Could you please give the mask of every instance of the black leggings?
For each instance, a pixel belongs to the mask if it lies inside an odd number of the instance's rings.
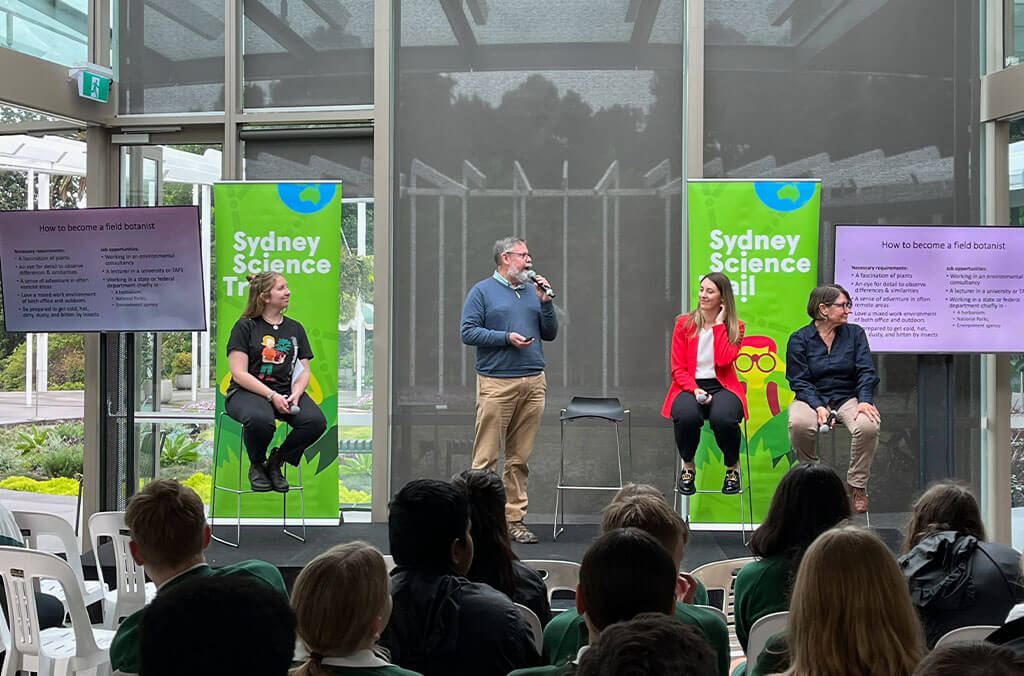
[[[682,460],[692,463],[699,445],[701,430],[704,420],[709,421],[717,443],[723,454],[723,460],[726,467],[730,467],[738,463],[741,438],[739,423],[743,416],[743,408],[740,399],[733,393],[723,387],[717,379],[701,379],[696,381],[699,388],[712,395],[711,403],[704,405],[698,403],[693,392],[680,392],[672,403],[671,411],[677,448]]]
[[[279,413],[265,397],[240,388],[229,397],[225,404],[225,410],[229,416],[242,424],[242,437],[251,463],[258,464],[266,461],[268,448],[276,431],[275,419],[280,419],[293,428],[279,448],[280,456],[290,464],[297,466],[303,452],[321,436],[326,428],[326,420],[322,411],[307,394],[303,393],[298,403],[301,411],[295,415]]]

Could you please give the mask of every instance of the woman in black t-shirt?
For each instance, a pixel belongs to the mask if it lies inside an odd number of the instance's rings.
[[[250,295],[242,315],[232,328],[227,347],[231,381],[226,394],[225,411],[243,425],[242,436],[250,460],[249,479],[253,491],[288,492],[289,486],[280,470],[284,461],[297,466],[305,449],[318,439],[326,428],[326,420],[322,411],[305,392],[310,377],[309,362],[313,357],[304,329],[300,323],[283,315],[289,303],[290,292],[283,276],[273,272],[247,275]],[[267,452],[276,429],[275,418],[285,421],[292,429],[280,447]]]

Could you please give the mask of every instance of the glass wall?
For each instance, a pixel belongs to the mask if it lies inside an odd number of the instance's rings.
[[[825,233],[834,223],[980,224],[978,160],[981,138],[975,123],[978,100],[979,8],[976,3],[954,3],[949,11],[937,12],[928,0],[908,0],[873,3],[774,3],[769,0],[707,0],[705,7],[705,177],[820,177],[822,181],[822,218]],[[875,512],[901,513],[908,509],[910,499],[926,481],[952,475],[969,481],[977,492],[980,485],[979,357],[968,355],[946,356],[880,355],[876,359],[881,379],[875,398],[884,420],[872,481],[872,524],[876,524]],[[831,258],[832,243],[827,236],[822,246],[822,262]],[[831,279],[829,266],[824,264],[823,279]]]
[[[68,66],[88,60],[88,0],[52,0],[48,2],[25,0],[5,0],[0,5],[0,46]]]
[[[1004,52],[1004,66],[1009,67],[1019,64],[1024,56],[1024,3],[1020,0],[1004,0],[1004,33],[1005,37]]]
[[[84,341],[81,333],[21,333],[0,331],[0,487],[6,509],[47,512],[76,523],[79,489],[83,471],[83,421],[85,366]],[[18,134],[0,136],[0,210],[51,209],[73,209],[85,205],[85,143],[76,136],[30,136]],[[0,124],[42,120],[44,116],[0,104]]]
[[[276,0],[244,0],[244,104],[245,108],[323,106],[349,104],[373,104],[373,0],[348,0],[344,2],[321,2],[289,3]]]
[[[683,0],[636,3],[625,0],[495,3],[456,3],[446,15],[435,2],[405,0],[397,6],[395,182],[399,189],[393,241],[392,489],[417,476],[446,477],[470,465],[475,406],[474,352],[459,341],[459,321],[466,290],[494,270],[491,251],[494,240],[514,233],[528,239],[536,268],[555,286],[559,336],[543,346],[547,362],[547,408],[531,459],[530,508],[534,519],[551,518],[559,456],[559,411],[573,395],[617,395],[633,412],[634,476],[667,488],[673,472],[672,430],[657,414],[667,386],[667,348],[673,321],[679,310]],[[611,427],[577,427],[567,439],[567,458],[573,482],[610,483],[615,466]],[[608,495],[570,496],[568,512],[595,513]]]
[[[115,76],[118,82],[119,114],[211,112],[224,110],[224,2],[194,2],[190,0],[121,0],[114,3],[115,51]]]
[[[372,141],[371,137],[353,138],[256,138],[244,142],[246,180],[342,180],[341,248],[339,252],[340,296],[338,300],[338,387],[339,499],[342,510],[369,509],[371,497],[372,450],[373,372],[373,268],[374,246],[373,236]]]

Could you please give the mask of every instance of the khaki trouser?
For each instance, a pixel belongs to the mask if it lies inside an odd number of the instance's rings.
[[[851,434],[850,464],[847,475],[847,482],[850,487],[866,488],[874,455],[878,445],[880,425],[863,415],[854,420],[858,403],[857,398],[850,398],[837,411],[837,420],[846,426]],[[788,427],[790,444],[795,451],[800,462],[809,463],[818,462],[819,458],[816,453],[816,438],[818,434],[817,412],[803,401],[794,399],[788,407]]]
[[[526,514],[528,502],[527,494],[528,462],[544,408],[546,392],[546,378],[543,372],[535,375],[519,377],[491,377],[477,374],[477,396],[473,468],[495,469],[501,448],[504,443],[505,457],[502,478],[506,494],[506,518],[509,522],[522,520]]]

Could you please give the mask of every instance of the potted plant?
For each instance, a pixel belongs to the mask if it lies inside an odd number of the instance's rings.
[[[191,381],[192,357],[191,353],[182,351],[174,354],[171,365],[171,375],[176,389],[191,389]]]

